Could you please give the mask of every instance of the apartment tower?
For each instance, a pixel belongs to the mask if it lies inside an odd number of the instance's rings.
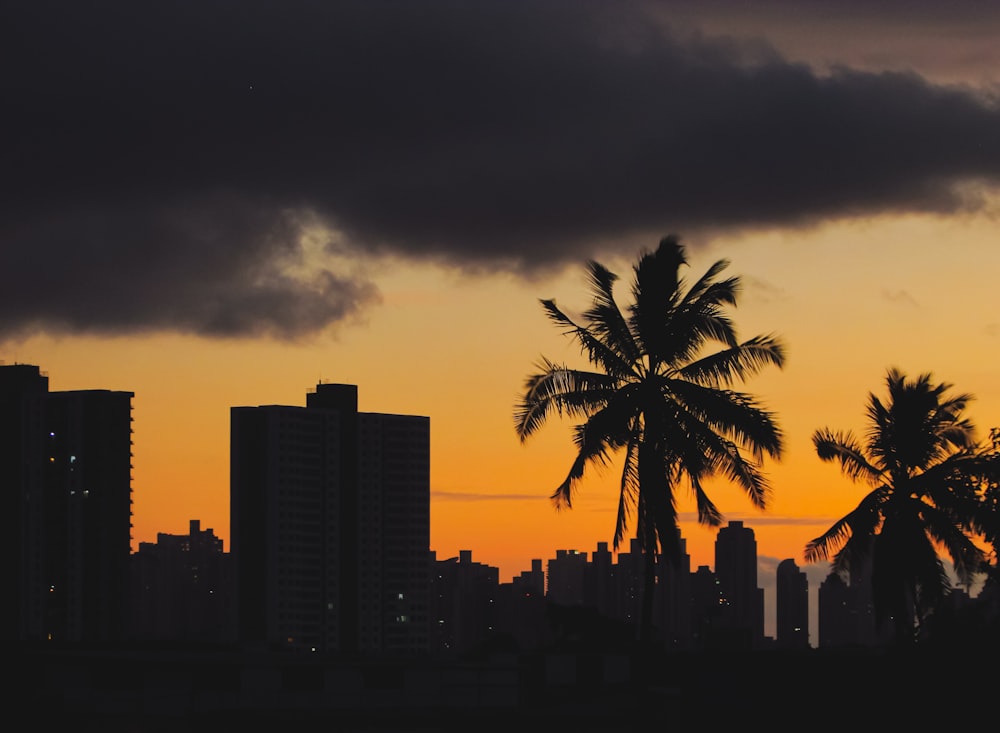
[[[104,389],[49,392],[48,377],[32,364],[0,365],[0,487],[5,499],[2,563],[8,596],[2,610],[2,633],[6,640],[73,642],[106,642],[123,639],[128,621],[128,584],[131,547],[132,463],[132,393]]]
[[[790,558],[780,561],[776,571],[776,639],[778,647],[784,649],[809,649],[809,614],[808,579],[806,573],[796,565],[795,560]]]
[[[763,643],[764,591],[757,584],[757,548],[754,532],[741,521],[730,521],[727,526],[718,530],[715,547],[715,572],[725,601],[727,613],[722,626],[728,629],[731,645],[758,649]]]
[[[429,543],[429,417],[358,412],[358,387],[348,384],[320,384],[306,396],[306,407],[274,405],[231,408],[231,552],[234,556],[238,637],[243,643],[281,649],[366,654],[405,654],[426,652],[429,647],[430,556]]]

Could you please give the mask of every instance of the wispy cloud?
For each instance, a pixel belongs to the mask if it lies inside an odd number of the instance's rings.
[[[792,526],[827,527],[835,521],[837,517],[794,517],[775,515],[733,512],[725,514],[725,518],[723,526],[730,521],[742,521],[745,526],[752,528],[759,526]],[[697,514],[692,512],[679,514],[680,520],[684,522],[697,522]]]
[[[531,494],[514,494],[479,492],[466,492],[432,491],[431,495],[432,499],[439,501],[471,502],[494,501],[500,502],[517,501],[550,501],[547,495]]]
[[[883,299],[892,303],[902,304],[908,306],[919,307],[919,304],[915,298],[908,292],[904,290],[888,291],[890,290],[883,290],[882,295]]]

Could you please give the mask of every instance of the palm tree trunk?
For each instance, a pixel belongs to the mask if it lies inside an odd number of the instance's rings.
[[[653,628],[653,614],[654,596],[656,585],[656,554],[654,545],[653,551],[644,548],[644,568],[643,591],[640,616],[640,630],[639,639],[641,643],[645,645],[652,642]]]

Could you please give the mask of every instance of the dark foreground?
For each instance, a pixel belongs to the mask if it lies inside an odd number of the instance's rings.
[[[765,724],[776,730],[849,726],[866,730],[881,725],[955,723],[997,719],[995,657],[992,651],[861,650],[782,652],[545,652],[495,655],[473,661],[379,660],[354,661],[216,649],[94,650],[37,648],[8,650],[4,657],[6,714],[23,729],[147,733],[197,731],[376,731],[501,730],[632,731],[650,725],[657,730],[685,722],[707,726]]]

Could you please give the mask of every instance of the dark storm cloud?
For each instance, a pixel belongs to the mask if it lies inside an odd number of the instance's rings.
[[[8,3],[0,20],[0,77],[4,102],[0,232],[0,336],[29,328],[123,332],[165,328],[208,335],[304,335],[355,313],[374,297],[373,287],[327,271],[305,281],[286,270],[299,259],[303,221],[324,221],[357,251],[446,259],[463,267],[541,268],[580,260],[625,234],[807,224],[829,218],[892,211],[954,211],[977,205],[972,184],[995,181],[1000,169],[1000,113],[994,103],[962,89],[933,86],[916,75],[863,73],[844,69],[825,75],[785,61],[759,44],[670,35],[646,21],[639,5],[577,2],[202,2],[173,3]]]

